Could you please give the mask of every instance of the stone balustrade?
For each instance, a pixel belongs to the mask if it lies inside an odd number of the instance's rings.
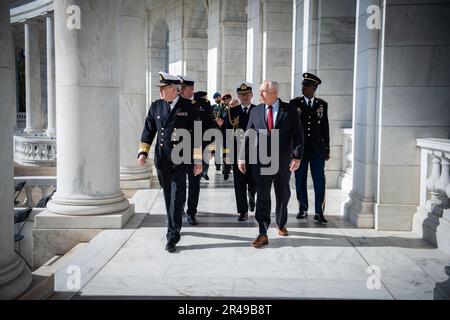
[[[15,185],[25,180],[26,184],[18,199],[20,203],[17,207],[26,207],[31,208],[35,207],[38,201],[43,197],[52,193],[52,192],[56,187],[56,177],[52,176],[41,176],[37,177],[32,176],[28,177],[15,177],[14,179]]]
[[[353,140],[353,128],[342,128],[341,131],[343,139],[342,144],[343,142],[342,165],[342,170],[339,177],[338,183],[338,187],[343,190],[348,190],[349,192],[352,188],[353,159],[353,148],[352,144]]]
[[[414,218],[413,227],[413,231],[423,236],[423,238],[446,253],[450,254],[450,153],[450,139],[418,139],[417,144],[421,149],[420,191],[420,203]]]
[[[56,137],[49,137],[45,134],[33,134],[27,135],[14,135],[14,158],[16,162],[22,165],[43,165],[52,166],[56,165],[57,154],[56,149]]]

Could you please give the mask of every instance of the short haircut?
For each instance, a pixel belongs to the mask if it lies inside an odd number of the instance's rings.
[[[264,80],[262,84],[263,85],[273,90],[277,93],[279,93],[279,85],[277,81],[269,80]]]

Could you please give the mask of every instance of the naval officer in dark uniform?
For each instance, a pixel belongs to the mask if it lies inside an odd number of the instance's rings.
[[[226,130],[231,129],[235,131],[236,136],[234,139],[234,159],[232,159],[233,173],[233,178],[237,209],[239,216],[237,221],[246,221],[248,218],[248,211],[254,212],[255,208],[255,203],[256,185],[254,176],[251,170],[251,166],[248,167],[245,174],[240,171],[238,167],[238,154],[239,152],[237,139],[240,139],[239,146],[243,141],[243,134],[244,134],[248,124],[250,113],[255,106],[252,102],[253,95],[252,84],[247,82],[243,82],[238,85],[236,90],[240,103],[237,107],[233,107],[229,109],[229,115],[226,120]],[[246,163],[249,163],[248,149],[246,155]],[[241,132],[236,132],[237,129]]]
[[[325,161],[330,160],[330,143],[328,113],[328,103],[322,99],[315,97],[315,93],[321,81],[318,77],[310,73],[303,73],[302,92],[303,96],[293,99],[290,103],[296,107],[304,129],[305,146],[304,151],[303,160],[300,167],[295,174],[297,198],[299,202],[299,212],[296,219],[302,219],[307,217],[308,207],[307,180],[308,166],[310,166],[314,186],[315,198],[315,216],[314,218],[317,222],[325,224],[327,220],[324,215],[325,199]]]
[[[211,106],[208,100],[203,98],[197,93],[197,95],[194,94],[195,88],[195,80],[186,76],[178,76],[182,81],[180,95],[184,98],[192,101],[194,107],[202,124],[202,135],[207,130],[213,127],[212,114]],[[194,170],[188,170],[188,183],[187,212],[187,222],[191,225],[197,225],[198,223],[196,216],[199,199],[201,175],[194,175]],[[202,174],[206,163],[203,163]],[[202,95],[205,96],[206,92]]]
[[[180,239],[180,232],[182,225],[182,211],[186,196],[186,174],[188,170],[194,170],[194,175],[200,175],[202,171],[202,146],[196,146],[192,143],[190,163],[175,164],[172,160],[172,151],[179,142],[177,138],[177,129],[184,129],[194,133],[194,121],[198,121],[198,115],[192,101],[185,99],[178,95],[179,87],[182,80],[177,77],[161,72],[159,84],[161,99],[154,101],[150,107],[145,122],[138,154],[138,162],[141,166],[145,165],[153,140],[157,135],[157,140],[155,148],[155,166],[157,170],[159,182],[163,189],[166,208],[168,225],[166,250],[171,253],[176,251],[176,245]],[[195,163],[193,169],[191,163]],[[191,137],[192,142],[195,140]]]

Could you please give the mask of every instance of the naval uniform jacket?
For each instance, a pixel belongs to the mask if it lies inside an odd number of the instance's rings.
[[[182,143],[182,138],[177,142],[177,130],[182,129],[188,130],[191,134],[191,145],[192,149],[191,156],[191,163],[201,163],[202,157],[201,145],[194,148],[194,140],[193,136],[194,130],[194,121],[199,121],[198,112],[198,108],[196,108],[193,101],[185,99],[180,96],[178,101],[171,111],[170,106],[166,101],[161,99],[154,101],[151,105],[145,123],[141,138],[139,149],[138,157],[142,154],[148,156],[151,144],[152,144],[156,135],[157,139],[155,149],[155,167],[160,171],[163,167],[170,170],[185,169],[187,164],[183,163],[177,165],[172,162],[171,155],[173,149],[177,144]]]

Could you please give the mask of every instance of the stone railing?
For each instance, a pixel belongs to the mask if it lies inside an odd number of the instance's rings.
[[[17,124],[17,128],[25,128],[26,126],[26,113],[24,112],[18,112],[17,114],[17,118],[16,122]]]
[[[418,233],[426,240],[446,253],[450,255],[450,204],[449,200],[450,196],[450,139],[418,139],[417,144],[421,149],[420,191],[420,198],[418,210],[414,217],[413,228],[414,232]]]
[[[352,144],[353,140],[353,128],[342,128],[341,131],[343,139],[342,165],[342,170],[339,177],[338,183],[338,187],[343,190],[348,190],[349,192],[352,188],[353,159],[353,148]]]
[[[27,19],[40,16],[46,13],[54,10],[54,0],[33,0],[35,1],[30,1],[18,4],[13,7],[10,11],[11,19],[11,23],[21,22]]]
[[[14,135],[14,160],[21,165],[48,165],[52,166],[56,165],[57,154],[56,151],[56,137],[49,137],[44,134],[36,134],[32,135]]]
[[[51,194],[56,187],[56,177],[52,176],[47,177],[43,176],[35,177],[34,175],[29,177],[14,177],[15,186],[16,185],[21,182],[25,181],[26,183],[18,199],[20,204],[15,207],[23,207],[34,208],[39,200],[45,196]]]

